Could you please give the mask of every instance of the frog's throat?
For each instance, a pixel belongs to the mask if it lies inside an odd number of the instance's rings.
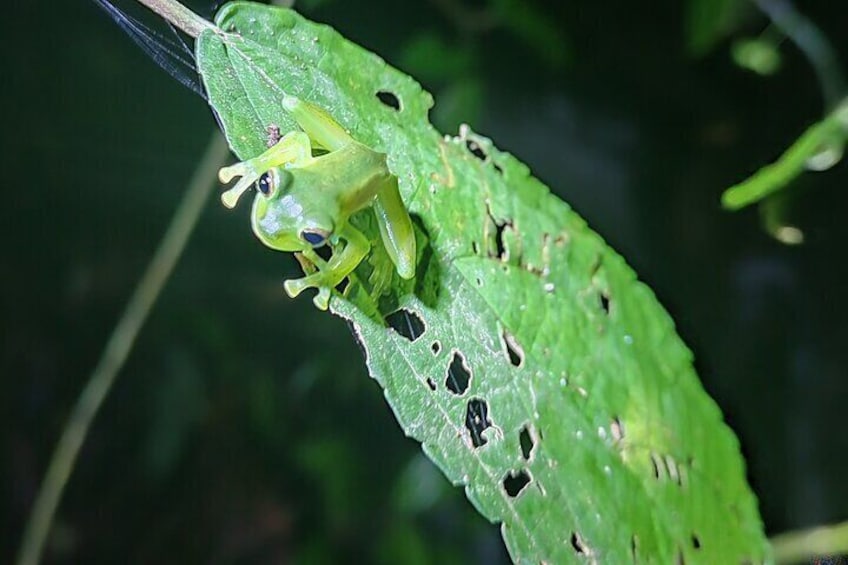
[[[219,180],[223,183],[228,183],[236,177],[242,177],[234,186],[222,193],[221,200],[226,207],[231,209],[235,207],[240,197],[259,177],[260,173],[256,172],[253,168],[248,166],[246,162],[241,162],[228,167],[221,168],[218,174]]]

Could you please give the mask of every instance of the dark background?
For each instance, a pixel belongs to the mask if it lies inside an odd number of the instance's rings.
[[[687,18],[692,2],[437,0],[419,2],[311,0],[299,7],[418,78],[436,95],[435,122],[451,132],[464,120],[524,161],[629,260],[670,311],[695,354],[700,375],[741,440],[768,533],[848,519],[848,439],[843,411],[848,394],[848,285],[844,276],[848,167],[804,175],[773,204],[806,235],[803,246],[779,243],[764,230],[757,208],[729,214],[718,207],[720,192],[774,158],[823,113],[822,92],[808,61],[789,40],[781,44],[782,69],[764,78],[734,64],[729,54],[733,40],[761,33],[769,21],[746,3],[724,27]],[[245,207],[230,213],[211,200],[187,250],[94,425],[67,489],[48,548],[48,563],[135,562],[274,563],[278,562],[491,563],[506,560],[497,529],[476,515],[460,490],[452,489],[397,426],[344,323],[314,309],[307,298],[288,300],[279,283],[298,269],[291,257],[264,249],[249,232]],[[52,448],[127,298],[152,253],[215,125],[203,101],[162,72],[91,2],[19,0],[7,7],[0,43],[2,58],[2,350],[0,354],[0,563],[11,559]],[[848,64],[848,3],[820,1],[801,5]],[[698,32],[708,39],[692,48]]]

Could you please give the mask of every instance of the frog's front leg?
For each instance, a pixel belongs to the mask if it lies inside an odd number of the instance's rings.
[[[319,258],[316,262],[309,254],[318,255],[312,250],[306,250],[303,254],[317,266],[318,272],[296,279],[285,281],[284,287],[288,295],[294,298],[304,290],[311,287],[319,288],[319,292],[313,300],[316,306],[323,311],[327,309],[331,290],[355,269],[366,255],[370,248],[369,241],[360,231],[348,224],[341,231],[338,236],[346,242],[343,250],[334,253],[330,260],[325,263]]]
[[[223,193],[221,197],[223,204],[229,208],[233,208],[242,194],[266,172],[275,167],[280,167],[287,164],[302,165],[312,159],[311,150],[311,142],[308,135],[299,131],[294,131],[287,134],[276,144],[255,158],[219,169],[219,180],[223,183],[228,183],[236,177],[241,177],[239,181],[231,188]]]

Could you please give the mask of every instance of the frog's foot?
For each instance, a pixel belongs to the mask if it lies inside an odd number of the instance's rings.
[[[375,253],[370,256],[369,261],[372,267],[372,270],[368,278],[368,282],[371,288],[371,292],[375,295],[382,295],[384,291],[391,283],[394,270],[394,265],[388,255]]]
[[[285,280],[284,284],[284,288],[286,292],[291,298],[295,298],[302,292],[308,288],[316,286],[314,280],[310,280],[310,276],[302,277],[303,278]]]
[[[287,294],[293,298],[297,297],[302,291],[312,287],[317,288],[318,292],[313,299],[315,306],[321,310],[327,310],[329,302],[332,287],[327,284],[324,278],[318,273],[297,279],[291,279],[284,282],[284,288]]]
[[[299,165],[311,159],[311,143],[308,136],[304,132],[294,131],[285,135],[279,142],[257,157],[220,169],[218,175],[220,181],[225,184],[230,182],[234,179],[240,177],[236,184],[222,194],[221,198],[224,205],[229,208],[233,208],[243,193],[266,172],[275,167],[280,167],[288,165]]]
[[[331,291],[330,287],[320,287],[318,292],[313,299],[313,304],[319,309],[325,312],[328,308]]]
[[[318,270],[298,279],[285,280],[284,288],[288,295],[293,298],[297,296],[305,289],[314,287],[318,289],[318,294],[313,300],[318,309],[327,310],[331,291],[335,287],[356,268],[367,252],[369,248],[368,240],[357,230],[348,224],[343,229],[339,236],[347,242],[341,251],[334,252],[330,260],[326,262],[318,256],[314,250],[308,249],[302,252],[303,256],[311,262]]]
[[[231,166],[225,167],[220,169],[218,175],[220,182],[226,184],[235,178],[241,177],[239,181],[231,188],[224,192],[221,196],[222,203],[228,208],[234,208],[242,194],[255,182],[257,181],[263,172],[256,170],[251,160],[237,163]]]

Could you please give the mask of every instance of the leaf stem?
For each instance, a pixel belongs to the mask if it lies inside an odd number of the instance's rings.
[[[839,524],[815,527],[809,529],[789,532],[770,538],[776,562],[784,564],[810,561],[816,557],[845,555],[848,551],[848,521]]]
[[[776,162],[763,167],[746,180],[727,189],[722,195],[721,199],[723,207],[730,210],[738,210],[756,202],[777,191],[808,169],[823,170],[830,165],[811,165],[811,159],[829,150],[840,149],[848,134],[848,98],[846,98],[833,112],[807,129],[780,157]],[[838,155],[832,158],[838,161]]]
[[[798,11],[790,0],[753,0],[760,10],[765,13],[778,28],[790,38],[809,60],[814,69],[822,89],[826,112],[831,111],[837,105],[840,98],[845,95],[846,85],[836,53],[827,38],[815,24]]]
[[[193,12],[176,0],[136,0],[140,3],[144,5],[190,36],[195,38],[203,31],[209,29],[216,29],[216,26]]]
[[[40,560],[44,545],[65,487],[90,426],[132,348],[140,330],[182,253],[215,183],[217,170],[228,154],[227,144],[217,131],[212,137],[168,228],[104,348],[99,361],[79,397],[53,453],[44,479],[30,514],[17,560],[17,565],[36,565]]]

